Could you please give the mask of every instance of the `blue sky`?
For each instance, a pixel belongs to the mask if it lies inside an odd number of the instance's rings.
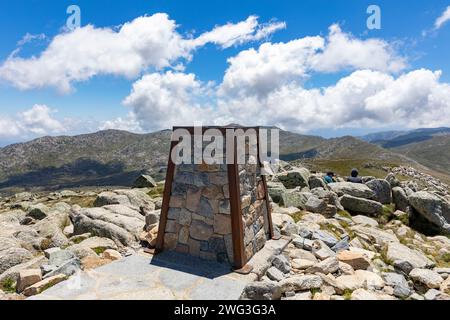
[[[324,135],[329,137],[408,127],[450,125],[450,120],[442,120],[450,103],[448,84],[450,80],[450,68],[448,57],[450,50],[450,21],[435,29],[435,22],[450,5],[450,1],[355,1],[349,0],[281,1],[179,1],[136,0],[122,1],[94,0],[77,1],[53,0],[19,0],[0,2],[0,120],[0,145],[48,134],[71,134],[94,131],[103,128],[116,128],[143,132],[160,129],[180,121],[191,121],[203,113],[208,115],[205,122],[234,120],[250,124],[254,121],[277,124],[294,131]],[[33,67],[12,64],[2,69],[24,35],[45,35],[45,39],[38,39],[24,45],[15,56],[25,60],[39,57],[52,44],[54,37],[69,32],[63,30],[67,19],[66,8],[74,3],[81,8],[81,29],[93,24],[95,30],[118,26],[140,17],[164,13],[177,25],[175,32],[185,39],[196,38],[218,26],[245,21],[252,15],[257,16],[260,28],[268,24],[285,23],[285,28],[280,28],[263,38],[240,41],[226,48],[218,41],[209,41],[191,50],[187,59],[184,55],[170,61],[170,65],[155,67],[151,62],[131,77],[118,72],[100,71],[86,79],[70,81],[71,90],[63,91],[57,85],[36,85],[27,75]],[[223,80],[232,63],[227,60],[251,49],[258,51],[261,44],[286,43],[309,36],[322,38],[331,43],[329,29],[334,23],[339,25],[339,32],[369,48],[365,41],[375,38],[384,43],[376,44],[390,52],[386,61],[374,64],[364,61],[355,65],[335,51],[327,59],[347,61],[337,67],[331,66],[325,70],[317,65],[303,72],[277,74],[279,81],[270,73],[265,81],[263,95],[260,82],[233,83],[233,89]],[[383,73],[383,88],[366,90],[385,90],[377,96],[364,97],[352,107],[346,108],[348,96],[341,93],[320,94],[315,91],[333,87],[341,80],[363,70],[370,70]],[[366,8],[374,3],[381,8],[381,30],[368,30]],[[273,61],[293,69],[303,66],[283,56],[290,49],[282,47],[273,51]],[[172,104],[165,118],[165,101],[159,101],[158,91],[146,96],[146,87],[167,92]],[[234,76],[244,78],[258,71],[236,61],[237,70]],[[397,59],[404,61],[404,66],[395,70],[382,65]],[[411,103],[408,92],[417,92],[414,82],[424,91]],[[48,63],[39,71],[44,82],[53,63]],[[280,108],[292,104],[283,114],[273,115],[279,111],[274,101],[279,96]],[[27,88],[19,87],[23,80],[15,80],[22,72],[27,79]],[[391,77],[395,80],[410,73],[411,79],[395,83],[385,77]],[[143,92],[132,93],[132,88],[140,79]],[[374,105],[380,100],[391,101],[379,110]],[[382,75],[364,74],[357,79],[373,79]],[[397,102],[396,91],[405,91],[403,100]],[[418,101],[425,107],[402,108]],[[385,116],[387,108],[395,109],[390,118]],[[442,71],[437,80],[430,75],[437,70]],[[54,72],[53,79],[58,79],[57,72],[68,72],[63,68]],[[261,111],[269,113],[262,118],[254,120]],[[274,67],[265,61],[260,69]],[[347,53],[362,56],[367,53],[355,51]],[[415,70],[428,70],[429,73],[415,74]],[[413,120],[423,115],[419,112],[424,112],[423,122]],[[186,78],[182,75],[195,75],[195,80]],[[318,100],[317,104],[310,106],[309,100]],[[362,101],[368,105],[362,107],[356,106]],[[174,83],[183,87],[174,90]],[[181,91],[182,97],[172,97]],[[332,100],[342,101],[343,107]],[[324,114],[315,117],[309,113]],[[382,52],[374,47],[372,52]],[[340,116],[348,112],[351,116]],[[86,45],[81,39],[80,46]],[[335,122],[326,120],[336,118]]]

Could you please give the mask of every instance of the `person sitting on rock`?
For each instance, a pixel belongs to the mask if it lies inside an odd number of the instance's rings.
[[[328,184],[336,182],[334,178],[335,174],[332,172],[327,172],[326,176],[324,178],[325,183]]]
[[[358,183],[363,183],[362,179],[363,178],[359,177],[359,173],[357,169],[352,169],[351,174],[351,176],[347,178],[347,182]]]

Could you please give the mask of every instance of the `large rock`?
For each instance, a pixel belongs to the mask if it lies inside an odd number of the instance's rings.
[[[326,245],[330,247],[330,248],[335,246],[339,241],[333,234],[324,230],[318,230],[313,232],[312,237],[313,240],[319,240],[323,241]]]
[[[141,190],[137,189],[121,189],[119,190],[115,190],[112,192],[102,192],[97,198],[94,203],[95,207],[100,207],[110,205],[121,205],[136,208],[141,211],[141,208],[145,208],[147,210],[155,210],[155,205],[150,196]]]
[[[56,275],[49,278],[43,280],[25,289],[24,294],[23,292],[24,295],[29,297],[30,296],[36,295],[53,286],[60,282],[61,282],[67,279],[66,275],[59,274],[61,275]]]
[[[438,289],[444,280],[438,273],[432,270],[427,269],[415,268],[410,272],[409,276],[414,282],[415,287],[421,292],[425,292],[429,289]]]
[[[418,268],[430,268],[434,266],[434,262],[427,258],[424,254],[417,250],[413,250],[400,243],[396,242],[392,242],[388,244],[386,256],[393,264],[396,268],[402,271],[406,274],[409,274],[413,269]]]
[[[393,242],[397,243],[399,241],[395,234],[390,230],[383,230],[376,228],[371,227],[367,227],[360,225],[349,227],[357,236],[370,243],[380,245],[378,246],[383,246],[389,243]]]
[[[315,274],[313,273],[331,274],[336,272],[339,268],[339,262],[337,258],[335,257],[330,257],[307,269],[305,273]]]
[[[305,168],[296,168],[296,169],[278,174],[277,173],[276,178],[288,189],[293,189],[297,187],[304,188],[304,187],[308,187],[309,189],[309,185],[310,171]]]
[[[390,204],[392,201],[392,196],[391,187],[389,182],[383,179],[375,179],[366,183],[366,184],[375,194],[374,200],[375,200],[383,204]]]
[[[138,241],[145,224],[145,218],[137,211],[125,206],[119,205],[110,205],[100,208],[91,208],[78,210],[71,213],[74,229],[74,234],[77,235],[88,233],[100,237],[108,238],[114,240],[118,244],[129,246],[136,245]]]
[[[279,284],[283,293],[288,292],[294,292],[303,291],[320,288],[324,282],[320,276],[312,275],[304,275],[302,276],[295,276],[287,278],[279,282]]]
[[[31,269],[29,270],[24,270],[19,273],[19,276],[16,287],[17,292],[21,292],[26,288],[39,282],[42,280],[42,276],[41,271],[40,269]]]
[[[377,221],[376,220],[366,216],[360,215],[359,215],[352,218],[353,222],[354,222],[359,225],[374,227],[378,227],[379,225]]]
[[[409,196],[409,201],[412,207],[420,214],[426,219],[435,225],[439,227],[442,231],[446,232],[450,232],[450,203],[432,193],[424,191],[419,191]]]
[[[404,212],[408,212],[409,206],[409,202],[408,197],[406,193],[403,188],[399,187],[394,187],[392,190],[393,202],[395,205],[395,209]]]
[[[396,273],[383,273],[382,276],[387,286],[391,286],[394,290],[394,295],[397,297],[402,298],[406,298],[410,296],[412,292],[407,281],[403,275]]]
[[[27,217],[30,217],[37,220],[41,220],[45,218],[49,215],[50,209],[46,205],[42,204],[37,204],[30,207],[28,213],[27,212]]]
[[[311,175],[309,179],[309,185],[311,190],[318,188],[328,189],[327,188],[326,183],[322,177],[317,175]]]
[[[364,289],[358,289],[353,292],[352,291],[351,300],[362,301],[369,301],[390,300],[396,300],[395,298],[386,294],[384,294],[380,292],[372,291]]]
[[[310,194],[302,192],[298,189],[293,189],[291,190],[287,190],[285,194],[284,206],[289,207],[295,207],[301,209],[305,209],[306,204],[308,200]]]
[[[310,196],[307,201],[305,205],[305,209],[310,212],[315,213],[322,213],[326,211],[327,209],[327,203],[323,200],[315,196]]]
[[[369,187],[364,184],[360,184],[347,182],[340,182],[336,183],[332,183],[328,185],[334,193],[335,192],[338,196],[349,195],[355,197],[369,199],[374,199],[375,195],[375,194]]]
[[[341,197],[340,201],[343,207],[347,210],[352,212],[365,214],[372,215],[378,215],[383,212],[383,208],[382,204],[376,201],[356,197],[348,195],[345,195]]]
[[[281,298],[282,293],[281,288],[277,283],[266,281],[260,282],[252,282],[247,285],[244,289],[241,299],[260,300],[277,300]]]
[[[351,266],[354,270],[365,270],[370,266],[370,262],[362,253],[347,251],[343,251],[339,253],[337,258],[342,262],[347,264]]]
[[[22,248],[11,248],[0,252],[0,274],[1,274],[7,270],[17,265],[21,264],[30,260],[34,257],[33,256],[29,251]]]
[[[134,188],[152,188],[157,186],[157,184],[155,180],[149,175],[140,175],[135,181],[133,185]]]
[[[274,182],[271,181],[267,182],[269,196],[271,197],[272,201],[276,203],[281,205],[286,206],[286,194],[287,190],[281,182]]]

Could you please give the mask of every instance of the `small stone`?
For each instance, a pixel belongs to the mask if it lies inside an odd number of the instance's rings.
[[[449,301],[450,299],[450,295],[444,293],[438,290],[434,289],[429,289],[425,294],[425,300],[438,301]]]
[[[283,273],[289,273],[291,269],[291,266],[289,260],[283,255],[277,255],[279,256],[275,256],[272,262],[272,265],[278,269]]]
[[[337,256],[339,260],[340,261],[349,265],[355,270],[366,270],[370,265],[370,261],[360,253],[348,251],[342,251]]]
[[[285,275],[279,269],[275,267],[272,267],[268,269],[266,274],[269,279],[274,281],[278,281],[278,282],[284,279],[285,277]]]
[[[287,278],[279,282],[282,292],[295,291],[293,292],[304,291],[313,289],[317,289],[321,287],[323,283],[321,276],[311,275],[304,275],[302,276],[295,276]]]
[[[442,277],[436,272],[428,269],[424,269],[416,268],[417,269],[413,269],[409,275],[414,282],[414,284],[419,290],[425,288],[423,287],[430,289],[438,289],[443,281],[444,281]]]
[[[348,264],[343,262],[339,262],[339,269],[343,275],[352,275],[354,274],[354,270],[352,266],[348,265]]]
[[[24,290],[23,294],[28,297],[31,296],[36,295],[60,282],[64,281],[67,277],[66,275],[60,274],[48,278],[38,282],[27,288]]]
[[[281,288],[277,283],[266,281],[260,282],[253,282],[248,284],[244,289],[242,296],[243,299],[258,300],[277,300],[281,298],[282,293]]]
[[[315,240],[313,243],[312,247],[312,251],[315,256],[321,260],[324,260],[330,257],[332,257],[336,255],[336,253],[329,248],[324,242],[319,240]]]
[[[26,288],[39,282],[42,280],[42,276],[41,271],[40,269],[32,269],[28,270],[23,270],[19,272],[19,275],[16,287],[17,292],[20,293],[26,289]]]
[[[108,249],[104,251],[102,255],[104,257],[102,258],[108,259],[114,261],[122,259],[122,255],[117,251],[112,249]]]
[[[309,268],[314,266],[317,262],[305,259],[296,259],[292,260],[292,267],[295,269],[301,270],[305,270]]]
[[[312,237],[313,240],[320,240],[324,242],[327,246],[331,247],[335,246],[338,242],[338,240],[335,236],[328,232],[323,230],[316,230],[318,231],[314,231]]]
[[[331,257],[327,259],[326,259],[311,267],[306,270],[306,273],[314,274],[315,273],[332,274],[336,272],[339,268],[339,263],[337,258],[335,257]]]

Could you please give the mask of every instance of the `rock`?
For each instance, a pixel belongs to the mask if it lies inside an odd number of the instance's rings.
[[[96,207],[102,207],[108,205],[120,205],[131,206],[131,203],[127,196],[123,195],[119,195],[113,192],[107,191],[99,194],[94,203],[95,208]]]
[[[98,249],[103,251],[109,249],[117,250],[119,248],[118,247],[113,240],[107,238],[97,237],[91,237],[79,243],[79,245],[93,250]]]
[[[336,256],[336,253],[329,248],[323,241],[319,240],[315,240],[312,245],[312,251],[315,256],[321,260],[324,260],[330,257],[332,257]]]
[[[339,269],[343,275],[353,275],[354,273],[354,271],[353,267],[345,263],[341,262],[339,262]]]
[[[438,227],[444,232],[450,232],[450,203],[441,198],[436,195],[426,191],[419,191],[409,196],[409,201],[412,207],[420,214],[426,219]]]
[[[45,218],[49,215],[50,209],[46,206],[43,204],[37,204],[32,206],[31,206],[28,211],[27,216],[36,220],[41,220]]]
[[[369,199],[374,199],[375,195],[375,194],[369,187],[364,184],[359,184],[347,182],[340,182],[336,183],[332,183],[328,185],[332,191],[336,193],[337,195],[341,197],[341,196],[348,195],[353,197]]]
[[[378,227],[379,225],[377,221],[376,220],[365,216],[359,215],[352,218],[352,219],[356,224],[373,227]]]
[[[14,281],[18,281],[19,275],[22,270],[35,269],[39,268],[43,265],[47,263],[49,261],[43,256],[38,256],[36,257],[23,263],[17,265],[11,268],[0,274],[0,283],[7,279],[10,279]]]
[[[74,227],[74,233],[77,234],[91,233],[92,235],[111,239],[118,244],[128,246],[136,246],[138,240],[145,223],[145,218],[137,211],[125,206],[117,205],[111,205],[100,208],[95,208],[83,209],[72,213],[72,219]]]
[[[281,232],[281,234],[287,236],[298,235],[299,231],[299,227],[294,223],[290,222],[288,222],[282,227]]]
[[[296,259],[292,260],[292,268],[300,270],[305,270],[316,265],[317,262],[305,259]]]
[[[260,300],[280,300],[282,293],[281,288],[278,284],[273,282],[264,281],[262,282],[254,282],[250,283],[244,288],[243,293],[241,299]]]
[[[316,273],[331,274],[336,272],[339,268],[339,262],[337,258],[335,257],[330,257],[307,269],[306,272],[312,274]]]
[[[400,211],[407,212],[410,206],[407,194],[406,193],[401,187],[394,187],[392,190],[393,203],[395,204],[395,209]]]
[[[390,173],[386,176],[385,180],[388,181],[391,187],[392,188],[399,187],[400,185],[400,181],[396,178],[395,174],[391,173]]]
[[[309,260],[315,263],[319,262],[318,261],[316,257],[312,253],[302,249],[295,249],[289,251],[289,257],[292,259],[302,259]]]
[[[44,279],[50,278],[59,274],[63,274],[67,276],[70,276],[74,274],[79,271],[81,267],[81,263],[79,259],[76,257],[66,261],[59,265],[51,265],[51,270],[53,270],[49,272],[44,275]]]
[[[58,267],[62,265],[68,261],[69,260],[74,258],[75,257],[73,253],[68,250],[62,250],[59,248],[52,248],[44,251],[45,255],[49,260],[49,264]]]
[[[375,179],[366,183],[366,184],[375,194],[374,200],[383,204],[390,204],[392,201],[392,196],[391,187],[389,182],[383,179]]]
[[[425,300],[434,301],[434,300],[439,301],[439,300],[443,301],[447,301],[450,300],[450,295],[444,293],[438,290],[434,289],[429,289],[425,294]]]
[[[117,251],[112,249],[108,249],[104,251],[102,255],[103,258],[108,259],[114,261],[122,259],[122,255]]]
[[[447,294],[450,294],[450,277],[446,277],[448,278],[446,279],[441,283],[440,287],[440,291],[441,291]]]
[[[276,255],[272,261],[272,265],[282,272],[283,273],[289,273],[291,269],[291,266],[289,260],[283,255]]]
[[[347,210],[352,212],[365,214],[372,215],[376,215],[374,216],[380,215],[383,211],[383,207],[381,203],[371,200],[356,197],[348,195],[345,195],[340,198],[341,205]]]
[[[10,248],[0,252],[0,274],[1,274],[7,270],[17,265],[21,264],[30,260],[34,257],[33,256],[28,250],[21,248]]]
[[[304,188],[304,187],[308,187],[309,189],[309,182],[310,172],[305,168],[296,168],[296,169],[278,174],[277,173],[276,178],[288,189],[293,189],[297,187]]]
[[[160,210],[153,210],[155,211],[148,212],[145,217],[145,226],[147,231],[151,231],[147,229],[149,228],[149,227],[154,225],[155,224],[159,223],[160,217]]]
[[[97,256],[90,256],[83,258],[81,261],[81,266],[82,264],[84,270],[92,270],[110,263],[112,262],[112,260],[105,258]]]
[[[422,296],[414,292],[408,299],[411,300],[422,301],[426,299]]]
[[[382,278],[376,274],[368,271],[362,270],[356,270],[353,275],[343,275],[335,279],[339,287],[343,290],[348,290],[353,291],[364,287],[370,289],[382,289],[385,284]]]
[[[287,189],[284,186],[281,182],[267,182],[269,196],[270,196],[273,202],[282,205],[286,206],[287,201],[286,196]]]
[[[398,243],[399,241],[395,234],[390,230],[385,231],[376,228],[366,227],[360,225],[349,227],[359,237],[365,241],[369,243],[376,244],[380,246],[383,246],[389,243],[394,242]]]
[[[387,286],[391,286],[394,290],[393,294],[397,297],[402,298],[406,298],[410,296],[412,292],[408,284],[408,283],[403,275],[395,273],[383,273],[382,276]]]
[[[155,180],[149,175],[142,175],[138,177],[133,184],[133,188],[152,188],[157,186],[157,184]]]
[[[349,248],[349,243],[347,239],[342,239],[344,240],[340,240],[336,245],[331,248],[334,252],[338,253],[342,251],[348,250]]]
[[[312,293],[309,291],[306,292],[296,293],[291,297],[287,297],[283,300],[303,301],[308,301],[312,299]]]
[[[369,260],[360,253],[353,252],[349,251],[341,251],[337,256],[338,260],[349,265],[355,270],[367,270],[367,269],[370,265],[370,260]]]
[[[304,193],[297,189],[293,189],[291,190],[287,190],[285,194],[285,200],[284,205],[287,207],[295,207],[299,209],[305,209],[305,206],[308,200],[308,196]]]
[[[438,289],[444,280],[437,272],[427,269],[415,268],[408,274],[413,281],[415,286],[419,291],[424,292],[429,289]]]
[[[305,205],[305,209],[310,212],[315,213],[321,213],[327,210],[327,203],[323,200],[322,200],[315,196],[310,196],[312,197],[309,197]]]
[[[326,183],[322,177],[315,175],[311,175],[309,179],[309,186],[311,190],[318,188],[328,189],[327,188]]]
[[[40,269],[32,269],[28,270],[23,270],[19,272],[19,275],[16,287],[17,292],[20,293],[26,289],[26,288],[39,282],[42,280],[42,276],[41,271]]]
[[[284,273],[279,270],[279,269],[275,267],[272,267],[268,269],[266,274],[269,279],[274,281],[278,281],[278,282],[284,279],[285,277]]]
[[[405,273],[405,274],[409,274],[413,269],[418,268],[432,268],[435,264],[422,253],[416,250],[413,250],[400,243],[393,242],[388,244],[387,252],[386,255],[388,259],[392,261],[394,266]]]
[[[318,230],[313,232],[312,237],[313,240],[320,240],[324,242],[327,246],[331,247],[335,246],[338,242],[338,240],[335,236],[328,232],[323,230]]]
[[[352,291],[351,300],[368,300],[372,301],[383,300],[394,300],[396,299],[390,296],[389,295],[363,289],[358,289],[353,292]]]
[[[49,278],[43,280],[25,289],[26,290],[22,293],[27,297],[31,296],[36,295],[53,286],[60,282],[66,280],[67,276],[60,274],[61,275],[56,275]]]
[[[202,221],[197,220],[193,220],[190,229],[190,235],[193,239],[201,241],[205,241],[210,239],[214,232],[213,227],[209,225]]]
[[[82,259],[86,257],[96,257],[97,255],[97,253],[95,251],[88,247],[80,245],[81,244],[76,244],[66,248],[66,250],[70,251],[74,256],[81,260]]]
[[[287,278],[279,282],[281,289],[282,293],[293,291],[293,292],[304,291],[313,289],[317,289],[321,287],[323,283],[321,276],[311,275],[304,275],[302,276],[295,276]]]
[[[284,214],[273,212],[272,215],[272,219],[274,226],[276,226],[280,228],[283,228],[284,225],[288,223],[295,224],[295,223],[294,219],[290,216],[286,214]]]

